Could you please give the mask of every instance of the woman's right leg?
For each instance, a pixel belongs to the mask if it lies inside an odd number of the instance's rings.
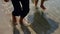
[[[45,0],[41,0],[41,4],[40,6],[44,11],[46,9],[44,5]]]
[[[36,0],[34,1],[35,7],[37,7],[38,1],[39,0]]]
[[[17,23],[16,17],[17,16],[12,15],[12,23],[13,25],[17,25],[17,24],[16,21]]]
[[[21,16],[19,22],[20,20],[20,24],[23,24],[24,23],[23,20],[27,15],[29,12],[29,0],[21,0],[22,8],[23,9],[20,15]]]
[[[16,21],[17,23],[17,19],[16,16],[19,16],[19,10],[21,10],[20,7],[21,9],[20,4],[18,0],[11,0],[14,8],[14,11],[12,13],[12,20],[14,25],[17,25]]]

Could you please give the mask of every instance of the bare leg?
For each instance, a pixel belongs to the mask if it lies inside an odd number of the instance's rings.
[[[37,7],[38,1],[39,0],[35,0],[34,3],[35,3],[35,7]]]
[[[44,4],[45,0],[41,0],[41,4],[40,7],[45,10],[46,9],[43,4]]]
[[[12,21],[13,25],[17,25],[17,24],[16,21],[17,23],[16,17],[12,15]]]
[[[23,21],[24,17],[20,17],[20,20],[19,21],[21,25],[23,25]]]

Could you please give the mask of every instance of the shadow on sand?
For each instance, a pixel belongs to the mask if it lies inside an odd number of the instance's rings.
[[[58,24],[54,21],[51,19],[50,18],[48,22],[41,14],[40,16],[40,12],[37,8],[34,14],[34,19],[32,25],[31,23],[31,28],[38,34],[50,34],[55,31],[58,27]],[[30,17],[32,17],[31,15]],[[50,21],[50,22],[49,23],[49,21]]]
[[[31,33],[27,27],[28,26],[21,25],[21,29],[23,30],[24,34],[31,34]]]
[[[27,27],[23,25],[21,25],[21,28],[24,34],[31,34],[31,33]],[[20,34],[21,33],[18,28],[20,27],[17,28],[16,26],[13,26],[13,34]]]
[[[19,30],[15,27],[17,26],[13,26],[13,34],[20,34]]]
[[[48,22],[42,15],[41,16],[39,10],[37,8],[34,14],[34,18],[32,19],[34,19],[32,24],[30,26],[36,33],[37,34],[52,34],[57,28],[58,30],[58,23],[57,23],[53,20],[48,18]],[[27,27],[26,26],[22,26],[21,24],[21,29],[23,30],[24,34],[31,34],[31,33]],[[13,27],[13,34],[20,34],[19,30],[15,27]],[[30,17],[32,17],[31,15]]]

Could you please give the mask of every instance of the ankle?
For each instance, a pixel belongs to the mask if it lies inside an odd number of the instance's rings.
[[[39,6],[44,10],[46,9],[43,5]]]

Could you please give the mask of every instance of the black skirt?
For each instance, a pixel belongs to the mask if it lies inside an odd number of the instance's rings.
[[[13,10],[12,15],[17,16],[25,17],[29,12],[29,0],[11,0],[14,8],[14,12]],[[20,1],[22,5],[22,6],[21,8]]]

